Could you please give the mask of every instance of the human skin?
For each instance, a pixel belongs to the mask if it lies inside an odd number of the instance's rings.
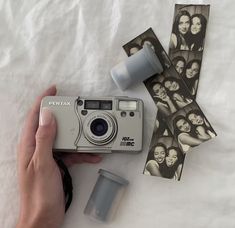
[[[170,48],[173,49],[177,47],[181,50],[189,50],[188,44],[187,44],[186,40],[186,36],[190,29],[190,23],[191,25],[190,16],[185,10],[184,12],[182,11],[176,18],[174,23],[173,30],[174,30],[171,36]]]
[[[185,65],[183,61],[178,61],[175,66],[176,71],[180,74],[182,74],[183,70]]]
[[[153,90],[155,94],[154,97],[158,98],[167,103],[168,107],[168,108],[165,107],[158,103],[157,102],[157,107],[165,114],[163,115],[168,115],[175,112],[176,110],[176,108],[168,95],[165,88],[161,85],[161,84],[157,83],[153,86]]]
[[[161,174],[159,170],[159,164],[162,164],[164,162],[166,154],[165,148],[159,145],[160,146],[156,146],[154,150],[154,159],[156,160],[151,160],[147,163],[146,168],[148,170],[151,175],[156,176],[161,176]]]
[[[198,34],[201,30],[202,26],[201,21],[199,17],[193,17],[192,20],[191,29],[191,33],[194,35]]]
[[[165,159],[166,153],[164,148],[160,146],[157,146],[154,150],[154,158],[159,164],[163,163],[164,159]]]
[[[179,119],[176,123],[177,128],[181,131],[181,132],[183,132],[178,135],[178,140],[179,140],[184,144],[191,146],[196,146],[201,144],[202,142],[203,141],[199,139],[191,136],[189,133],[191,131],[191,127],[189,123],[185,120],[183,119]]]
[[[164,84],[167,89],[172,92],[175,92],[172,97],[173,99],[176,103],[179,108],[182,108],[188,104],[192,102],[192,100],[190,99],[186,99],[181,95],[178,93],[176,92],[178,91],[180,87],[178,82],[173,80],[166,80]]]
[[[173,99],[176,103],[179,108],[183,108],[184,107],[193,101],[191,100],[193,99],[186,98],[186,99],[179,94],[178,93],[174,93],[176,94],[173,94]]]
[[[190,132],[191,128],[190,124],[185,120],[183,119],[181,119],[177,121],[176,125],[181,132],[188,132],[186,133]]]
[[[167,156],[166,157],[166,164],[168,167],[172,167],[178,159],[177,152],[175,149],[170,149]]]
[[[167,94],[167,93],[165,89],[162,85],[157,83],[157,85],[156,83],[153,87],[153,90],[155,94],[155,96],[163,100],[166,100],[168,95]]]
[[[202,125],[204,122],[203,118],[201,116],[194,113],[191,113],[188,117],[188,118],[193,125]]]
[[[199,64],[197,62],[193,62],[191,66],[191,67],[186,69],[186,77],[188,78],[192,78],[196,76],[199,72],[199,68],[200,68]]]
[[[184,15],[180,17],[178,27],[179,32],[183,35],[184,35],[189,31],[190,23],[190,18],[186,15]]]
[[[64,218],[65,210],[65,201],[61,173],[59,168],[53,157],[52,148],[56,132],[56,121],[49,109],[44,109],[39,124],[39,113],[41,100],[45,96],[52,96],[56,94],[56,87],[54,85],[48,89],[40,96],[37,99],[28,114],[20,138],[18,149],[18,173],[20,196],[20,212],[16,228],[56,228],[61,227]],[[98,163],[102,158],[96,155],[78,154],[68,154],[61,156],[66,166],[70,166],[76,163],[88,162],[91,163]]]
[[[196,129],[197,134],[199,139],[203,140],[207,140],[211,138],[212,137],[208,134],[203,126],[200,126],[204,124],[204,121],[202,117],[200,116],[202,115],[198,115],[194,113],[190,113],[188,116],[189,121],[194,125],[197,126]]]
[[[170,81],[165,81],[164,85],[165,85],[166,88],[170,91],[177,91],[179,88],[179,84],[175,81],[168,80]]]

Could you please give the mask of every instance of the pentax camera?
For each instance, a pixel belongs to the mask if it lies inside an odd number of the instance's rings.
[[[79,97],[48,96],[43,98],[41,105],[41,110],[45,107],[49,108],[55,116],[57,124],[57,133],[53,148],[55,151],[72,152],[99,153],[122,152],[127,152],[131,153],[142,151],[143,118],[143,103],[140,99],[125,97],[107,97],[101,98]]]

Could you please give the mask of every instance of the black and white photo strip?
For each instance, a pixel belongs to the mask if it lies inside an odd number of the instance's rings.
[[[185,156],[182,152],[174,138],[170,133],[168,136],[156,137],[154,141],[153,139],[150,145],[150,149],[144,169],[144,174],[147,175],[162,177],[170,179],[180,180],[181,175]]]
[[[209,17],[209,13],[210,5],[180,5],[176,4],[175,7],[174,20],[173,24],[171,37],[170,41],[169,56],[178,73],[183,77],[184,81],[187,85],[192,95],[195,100],[197,91],[202,60],[202,56],[204,48],[205,37],[206,33],[207,22]]]
[[[157,37],[151,28],[150,28],[129,42],[125,45],[123,47],[127,53],[129,53],[127,49],[133,46],[129,44],[138,44],[139,46],[143,45],[146,41],[149,42],[151,41],[151,46],[154,50],[159,59],[162,64],[164,71],[160,74],[156,74],[144,81],[145,85],[153,99],[163,119],[165,119],[169,116],[180,110],[194,101],[195,102],[193,97],[190,92],[186,84],[169,59],[165,51],[162,46]],[[174,134],[174,131],[171,133]]]
[[[178,143],[175,138],[170,131],[161,113],[162,112],[158,112],[155,120],[155,124],[152,137],[151,139],[150,148],[144,169],[144,174],[147,175],[162,177],[170,179],[180,180],[184,162],[184,158],[185,156],[178,146]],[[159,52],[156,37],[151,28],[150,29],[126,44],[123,47],[127,55],[130,56],[134,54],[141,49],[145,43],[149,44],[155,52]],[[160,52],[162,56],[160,60],[163,65],[163,68],[166,69],[170,67],[171,63],[165,52]],[[164,144],[163,145],[164,152],[160,154],[159,152],[159,147],[158,143]],[[163,81],[165,76],[159,74],[159,79]],[[167,156],[168,152],[167,149],[170,148],[169,156]],[[167,157],[168,163],[166,163],[166,155]],[[151,78],[154,78],[158,75],[155,75]],[[175,152],[177,155],[175,156]],[[163,158],[159,157],[163,156]]]
[[[216,134],[212,127],[203,113],[199,107],[196,102],[192,102],[192,103],[171,116],[167,119],[167,124],[174,135],[177,141],[180,148],[183,152],[184,154],[188,152],[190,148],[200,145],[201,143],[209,140],[215,137],[217,135]]]
[[[197,109],[197,114],[205,119],[206,119],[203,113],[196,102],[192,96],[183,79],[172,64],[168,69],[165,65],[165,69],[161,75],[154,76],[146,80],[145,84],[164,120],[165,119],[175,114],[176,115],[187,107],[194,103],[194,109]],[[172,125],[168,120],[167,123],[168,127],[171,126],[170,130],[180,144],[178,133],[178,129],[177,125]],[[205,137],[205,138],[198,140],[196,145],[191,146],[187,148],[199,145],[204,142],[214,137]],[[161,52],[156,53],[160,59],[164,51],[160,43],[156,38],[159,43],[158,49]],[[214,136],[217,136],[207,119],[207,127],[210,128]],[[182,148],[184,152],[186,152],[185,147],[184,149],[180,143],[181,150]]]
[[[173,138],[174,130],[168,128],[167,124],[165,121],[167,117],[172,115],[193,102],[193,98],[190,92],[182,78],[178,73],[169,59],[167,55],[159,41],[151,28],[146,31],[125,45],[123,47],[126,52],[129,56],[135,53],[142,48],[143,45],[146,41],[153,48],[163,66],[164,70],[161,75],[155,75],[145,81],[145,84],[159,110],[155,123],[156,127],[155,126],[155,131],[152,137],[151,144],[156,145],[159,138],[168,136]],[[143,173],[147,174],[146,169]],[[177,146],[178,142],[175,141]],[[146,164],[148,164],[148,158]],[[152,150],[150,149],[149,154]],[[151,172],[149,172],[152,176]]]
[[[172,31],[170,42],[170,52],[169,54],[170,56],[172,51],[183,50],[198,51],[202,51],[204,47],[204,43],[207,23],[209,15],[209,11],[210,7],[209,5],[184,5],[176,4],[175,7],[174,21]]]

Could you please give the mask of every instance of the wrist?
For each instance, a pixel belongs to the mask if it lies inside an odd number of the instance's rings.
[[[28,218],[20,218],[17,223],[16,228],[40,228],[44,227],[45,228],[60,228],[55,225],[50,223],[51,222],[46,219],[41,218],[37,217],[34,218],[29,216]]]
[[[33,221],[24,219],[20,219],[17,224],[16,227],[17,228],[21,228],[25,227],[26,228],[36,228],[40,227],[40,223],[37,221]]]

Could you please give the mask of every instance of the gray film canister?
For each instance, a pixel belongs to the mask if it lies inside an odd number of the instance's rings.
[[[142,82],[146,79],[155,74],[160,73],[163,71],[162,65],[159,60],[153,49],[148,44],[144,44],[143,48],[139,51],[133,55],[129,57],[124,61],[118,64],[111,69],[111,75],[114,81],[118,87],[122,90],[124,90],[133,85],[137,83]]]
[[[100,174],[94,187],[92,192],[85,209],[83,213],[87,215],[91,218],[100,221],[105,222],[109,222],[113,217],[121,200],[123,194],[126,187],[129,183],[127,180],[108,171],[101,169],[100,169],[98,173]]]

